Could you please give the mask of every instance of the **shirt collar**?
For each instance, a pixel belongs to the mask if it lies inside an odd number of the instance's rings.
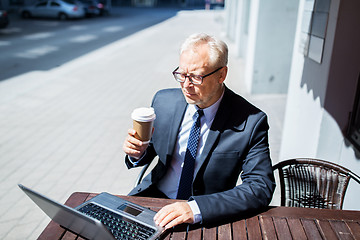
[[[206,122],[211,123],[213,120],[219,107],[225,91],[224,90],[220,98],[212,105],[206,108],[202,109],[204,113],[204,116],[206,120]],[[193,116],[198,109],[199,109],[196,105],[192,104],[189,104],[188,106],[188,110],[190,115]]]

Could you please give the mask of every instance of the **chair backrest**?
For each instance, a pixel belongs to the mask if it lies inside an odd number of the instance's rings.
[[[282,161],[273,166],[273,170],[279,170],[279,177],[281,193],[281,206],[317,208],[338,209],[342,209],[344,197],[348,185],[351,178],[360,183],[360,177],[348,169],[334,163],[317,159],[299,158]]]

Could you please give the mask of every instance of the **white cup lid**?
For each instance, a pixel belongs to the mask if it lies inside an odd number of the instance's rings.
[[[132,119],[137,121],[144,122],[149,122],[155,120],[156,116],[155,113],[154,108],[150,107],[149,108],[143,107],[139,108],[134,109],[131,115]]]

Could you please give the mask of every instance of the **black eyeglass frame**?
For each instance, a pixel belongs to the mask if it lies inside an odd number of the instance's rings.
[[[224,67],[222,67],[218,68],[210,73],[205,75],[193,75],[185,74],[179,72],[175,72],[180,68],[178,66],[172,73],[176,81],[182,83],[186,81],[186,78],[188,78],[191,83],[195,85],[201,85],[203,83],[203,79],[215,73],[221,69]],[[200,83],[194,83],[192,79],[193,77],[197,77],[201,79]],[[185,77],[185,81],[184,79],[183,81],[177,78],[176,78],[175,74],[177,74],[181,75]]]

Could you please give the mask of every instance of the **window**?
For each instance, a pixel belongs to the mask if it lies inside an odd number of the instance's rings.
[[[51,6],[54,7],[59,7],[61,5],[59,3],[55,2],[51,2]]]
[[[36,7],[43,7],[47,5],[47,2],[41,2],[37,4]]]
[[[71,4],[76,4],[75,0],[64,0],[64,2]]]
[[[325,40],[326,32],[331,0],[306,0],[304,8],[302,24],[301,28],[300,51],[307,57],[319,63],[323,62],[322,61],[323,49]]]

